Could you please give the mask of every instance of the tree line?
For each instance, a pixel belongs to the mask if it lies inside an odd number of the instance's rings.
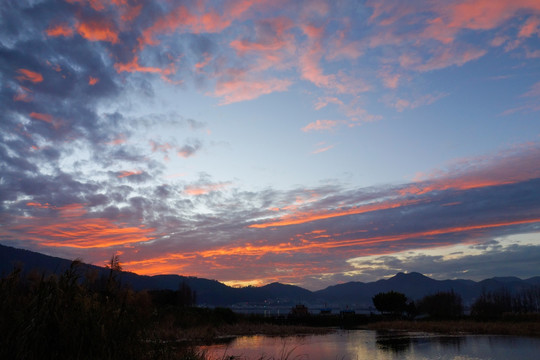
[[[434,294],[428,295],[417,301],[410,300],[402,293],[392,291],[376,294],[372,299],[374,306],[381,314],[390,315],[395,317],[402,316],[413,318],[423,315],[433,318],[442,319],[457,318],[464,315],[464,308],[461,296],[453,291],[445,292],[438,292]],[[513,295],[507,290],[503,288],[496,291],[483,291],[470,307],[470,316],[480,319],[495,319],[507,314],[517,314],[540,313],[540,287],[533,287],[528,289],[524,289]]]

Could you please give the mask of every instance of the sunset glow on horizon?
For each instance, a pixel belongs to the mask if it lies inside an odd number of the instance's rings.
[[[345,281],[370,281],[404,272],[426,272],[435,278],[463,278],[478,280],[495,276],[538,277],[540,266],[540,2],[535,0],[382,1],[182,0],[25,0],[1,3],[0,42],[1,115],[0,126],[0,244],[100,265],[117,253],[125,270],[147,275],[174,274],[215,279],[230,285],[262,285],[276,281],[298,285],[314,290]]]

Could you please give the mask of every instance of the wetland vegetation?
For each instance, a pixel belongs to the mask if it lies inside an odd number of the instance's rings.
[[[313,314],[307,313],[268,317],[261,315],[238,314],[227,308],[205,308],[196,306],[196,293],[184,283],[180,283],[177,290],[134,291],[120,283],[117,276],[121,268],[118,258],[112,257],[107,274],[81,273],[80,261],[74,261],[66,271],[59,275],[47,275],[37,272],[23,273],[19,267],[0,279],[0,358],[39,359],[56,358],[97,359],[211,359],[197,346],[248,335],[284,336],[326,334],[341,329],[392,330],[452,334],[499,334],[529,336],[540,336],[539,293],[532,291],[512,295],[504,292],[483,294],[472,307],[471,315],[464,316],[459,296],[452,293],[438,293],[413,303],[400,294],[378,294],[373,301],[382,314],[356,314],[352,312],[337,314]]]

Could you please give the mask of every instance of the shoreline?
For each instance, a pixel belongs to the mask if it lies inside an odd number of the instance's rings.
[[[452,335],[502,335],[515,336],[540,337],[540,321],[526,321],[514,322],[498,320],[484,321],[462,319],[460,320],[443,320],[435,321],[431,320],[413,321],[402,320],[384,321],[376,322],[367,324],[359,328],[367,330],[425,332]]]
[[[513,322],[497,320],[489,321],[481,321],[463,319],[459,320],[384,320],[344,329],[337,327],[316,327],[312,326],[259,323],[240,323],[215,327],[207,326],[185,329],[181,340],[177,338],[179,342],[198,343],[207,343],[227,342],[242,336],[286,336],[323,335],[342,330],[364,330],[398,332],[420,332],[444,335],[500,335],[511,336],[540,337],[540,321],[531,321]]]

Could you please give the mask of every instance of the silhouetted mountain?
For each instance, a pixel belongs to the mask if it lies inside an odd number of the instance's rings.
[[[326,304],[335,307],[368,307],[372,306],[372,297],[379,292],[397,291],[405,294],[409,299],[417,300],[427,295],[443,291],[453,291],[461,296],[465,304],[470,304],[484,291],[490,292],[505,289],[512,293],[540,285],[540,276],[522,280],[516,277],[496,277],[478,282],[470,280],[435,280],[415,272],[405,274],[399,273],[390,278],[367,283],[359,282],[350,282],[332,286],[313,292],[297,286],[274,283],[259,287],[234,288],[214,280],[176,275],[166,275],[146,276],[123,271],[119,276],[122,283],[130,286],[135,290],[155,290],[164,289],[177,290],[183,281],[197,293],[197,304],[213,306],[228,306],[239,303],[261,304],[268,301],[283,304]],[[71,261],[34,252],[0,245],[0,275],[7,275],[18,263],[26,271],[36,270],[46,274],[62,273],[70,266]],[[80,272],[82,276],[90,270],[104,276],[109,273],[107,268],[84,264]]]
[[[531,285],[540,286],[540,276],[536,276],[538,277],[534,277],[524,280],[527,283]]]
[[[477,283],[470,280],[445,280],[441,281],[432,279],[416,272],[405,274],[400,272],[391,278],[368,283],[356,282],[351,282],[328,287],[326,289],[315,292],[317,298],[327,299],[329,302],[342,305],[349,304],[356,304],[364,306],[372,306],[372,296],[380,292],[396,291],[404,294],[410,299],[416,300],[420,299],[426,295],[444,291],[453,291],[461,295],[465,302],[475,298],[480,294],[481,290],[476,289]]]
[[[305,302],[312,301],[314,297],[313,292],[297,286],[278,283],[276,282],[269,284],[259,288],[272,296],[269,297],[275,297],[275,294],[279,294],[279,300],[288,300],[292,302]]]

